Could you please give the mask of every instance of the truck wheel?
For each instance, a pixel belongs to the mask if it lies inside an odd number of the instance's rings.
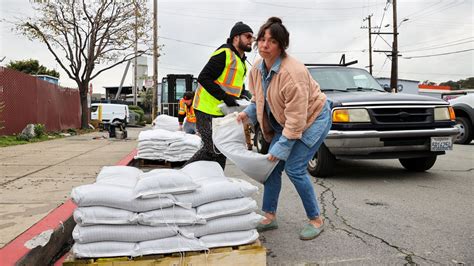
[[[473,129],[472,124],[467,117],[456,117],[456,126],[460,129],[460,133],[456,136],[456,138],[454,142],[458,144],[469,144],[472,140],[473,136],[472,129]]]
[[[334,156],[324,144],[322,144],[319,149],[315,154],[308,164],[307,169],[310,174],[315,177],[328,177],[334,175],[334,169],[336,160]]]
[[[255,128],[254,143],[256,147],[258,152],[262,154],[267,154],[269,149],[269,145],[270,145],[264,138],[260,128],[261,127],[257,126]]]
[[[400,158],[399,160],[403,167],[408,170],[410,171],[421,172],[425,171],[429,169],[435,164],[437,157],[435,154],[434,156],[417,158]]]

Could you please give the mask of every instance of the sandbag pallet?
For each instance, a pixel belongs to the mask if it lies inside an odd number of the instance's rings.
[[[164,160],[160,160],[140,159],[135,159],[135,162],[130,166],[135,166],[139,168],[173,168],[182,166],[187,161],[181,161],[173,162]]]
[[[209,252],[192,252],[176,253],[157,255],[151,255],[133,258],[125,257],[102,258],[88,259],[66,259],[63,264],[66,266],[93,266],[123,265],[138,266],[153,265],[157,266],[164,265],[257,265],[266,265],[266,249],[262,246],[260,241],[258,240],[253,243],[245,245],[227,247],[211,248]]]

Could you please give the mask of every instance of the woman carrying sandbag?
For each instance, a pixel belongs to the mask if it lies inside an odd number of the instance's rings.
[[[300,232],[300,239],[305,240],[313,239],[321,233],[324,227],[324,222],[320,215],[318,203],[310,177],[307,172],[307,164],[323,142],[331,126],[331,115],[330,104],[325,94],[321,92],[319,86],[311,76],[306,67],[285,52],[289,44],[289,33],[283,24],[280,18],[272,17],[260,28],[257,38],[257,47],[262,59],[255,63],[249,75],[249,89],[253,96],[251,104],[243,112],[239,113],[237,120],[245,122],[249,121],[255,124],[257,119],[265,138],[270,144],[268,161],[280,160],[264,184],[263,209],[265,213],[265,218],[257,228],[260,231],[270,230],[278,228],[276,214],[279,195],[281,188],[281,178],[283,169],[294,185],[303,203],[309,221]]]

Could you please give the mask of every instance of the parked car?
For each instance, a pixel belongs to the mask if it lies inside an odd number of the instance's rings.
[[[456,117],[456,125],[460,130],[459,134],[456,136],[455,143],[460,144],[470,144],[474,136],[473,130],[474,126],[474,93],[467,93],[467,94],[448,100],[454,109]]]
[[[320,85],[322,90],[333,103],[332,110],[333,125],[326,139],[309,163],[308,170],[313,176],[324,177],[333,175],[336,159],[398,159],[403,167],[410,171],[424,171],[429,169],[434,165],[438,155],[442,155],[453,147],[453,138],[458,132],[452,107],[446,101],[425,96],[386,92],[368,72],[362,69],[343,66],[313,66],[308,68],[312,76]],[[266,153],[269,145],[264,141],[258,125],[255,129],[255,137],[254,142],[259,152]]]

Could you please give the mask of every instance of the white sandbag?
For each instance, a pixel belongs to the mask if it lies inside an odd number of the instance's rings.
[[[149,141],[151,140],[166,141],[170,143],[181,140],[184,136],[187,133],[181,132],[183,131],[173,132],[162,129],[154,129],[150,130],[145,130],[140,132],[138,137],[138,141]]]
[[[76,225],[72,234],[76,243],[85,243],[109,241],[128,242],[137,242],[171,237],[177,235],[178,231],[178,226],[172,226],[154,227],[142,225],[100,225],[84,226]]]
[[[72,248],[73,255],[78,258],[108,257],[129,256],[134,257],[139,256],[138,249],[139,248],[137,243],[123,242],[113,242],[98,242],[82,244],[78,243],[75,243]]]
[[[253,242],[257,240],[259,236],[257,230],[253,229],[254,230],[240,231],[228,232],[224,233],[214,234],[202,236],[200,239],[204,245],[209,248],[217,247],[234,246],[248,244]]]
[[[126,166],[104,166],[101,170],[96,178],[96,183],[116,185],[128,187],[134,187],[138,179],[138,176],[143,172],[139,169],[134,167]]]
[[[99,206],[92,206],[90,207],[82,207],[76,208],[73,214],[74,219],[76,223],[82,226],[92,225],[99,224],[137,224],[138,220],[138,214],[130,211],[114,208]]]
[[[141,212],[170,207],[175,204],[184,207],[190,207],[190,204],[183,204],[176,201],[170,194],[162,197],[147,199],[136,199],[133,192],[133,189],[119,186],[115,186],[95,183],[96,184],[89,184],[76,187],[72,190],[71,197],[74,202],[80,207],[98,206],[102,206],[122,209],[134,212]]]
[[[145,241],[138,243],[138,247],[139,251],[142,255],[157,254],[171,253],[178,252],[195,251],[208,250],[205,246],[199,239],[193,238],[189,238],[179,235],[173,237],[148,241]]]
[[[173,149],[180,146],[192,147],[193,148],[198,149],[201,147],[202,143],[200,136],[193,134],[185,134],[183,139],[179,142],[174,142],[170,144],[170,149]]]
[[[211,178],[225,178],[224,172],[220,164],[214,161],[195,161],[185,166],[180,170],[184,173],[188,175],[197,182],[204,179]]]
[[[243,215],[235,216],[231,216],[223,217],[208,221],[203,225],[185,226],[179,228],[186,234],[192,234],[196,237],[200,237],[206,235],[215,234],[234,231],[242,231],[254,229],[261,221],[264,217],[254,212],[252,213]]]
[[[236,106],[232,106],[230,107],[228,106],[224,103],[219,104],[218,106],[225,115],[232,113],[237,112],[237,113],[243,111],[249,104],[250,106],[250,101],[243,99],[239,99],[235,101],[240,105]]]
[[[279,161],[272,162],[267,159],[268,155],[265,155],[254,152],[247,149],[243,125],[237,122],[237,113],[233,113],[221,118],[213,118],[212,123],[212,137],[214,144],[220,152],[226,156],[230,160],[242,171],[251,178],[261,183],[264,183]]]
[[[154,125],[154,129],[162,129],[170,131],[178,131],[179,129],[179,127],[178,118],[167,115],[162,114],[162,115],[157,116],[152,123]]]
[[[191,203],[193,208],[207,203],[217,201],[236,198],[249,197],[256,193],[259,189],[257,187],[244,180],[240,179],[230,178],[212,178],[208,179],[204,179],[203,181],[199,182],[201,186],[195,192],[191,193],[173,195],[178,202]]]
[[[185,193],[193,191],[197,189],[200,186],[194,182],[191,177],[187,175],[181,171],[176,169],[156,169],[146,173],[142,173],[139,177],[139,179],[134,189],[134,194],[136,198],[152,198],[157,197],[162,194],[174,194]]]
[[[180,207],[174,206],[172,207],[156,210],[140,213],[138,215],[138,223],[145,225],[155,226],[172,225],[182,225],[205,224],[206,220],[196,214],[196,209],[187,209]]]
[[[207,220],[215,219],[221,217],[226,216],[247,214],[253,212],[258,209],[256,201],[248,197],[243,197],[245,198],[240,198],[218,201],[213,202],[201,205],[196,208],[196,212],[198,216],[203,218]]]

